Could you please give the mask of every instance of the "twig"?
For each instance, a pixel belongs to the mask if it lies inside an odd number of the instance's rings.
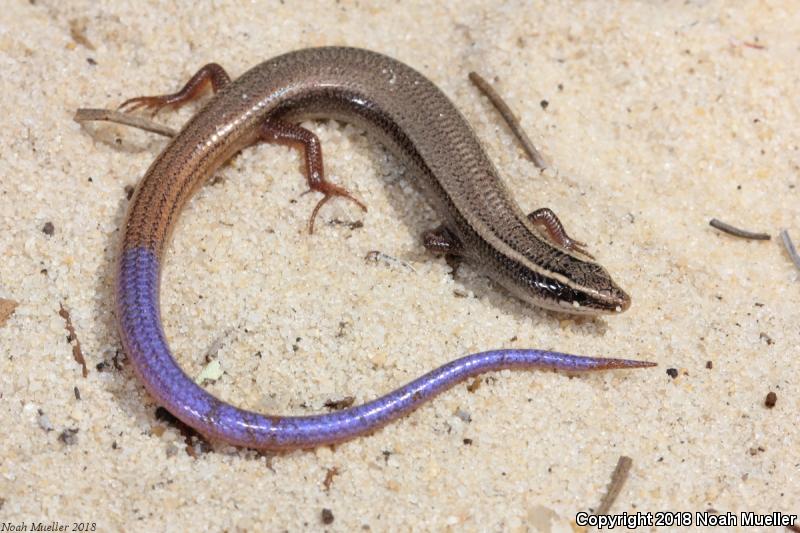
[[[405,261],[401,260],[377,250],[374,250],[367,253],[364,258],[366,261],[381,262],[390,266],[400,266],[412,272],[416,273],[416,269],[412,265]]]
[[[355,401],[355,396],[347,396],[337,400],[329,399],[324,402],[324,407],[325,407],[331,410],[340,410],[345,409],[353,405]]]
[[[326,470],[326,475],[323,482],[325,492],[329,491],[334,479],[334,477],[340,473],[337,467],[335,466]]]
[[[137,128],[164,136],[173,137],[177,135],[177,131],[173,129],[142,117],[111,110],[91,108],[78,108],[75,113],[74,120],[79,123],[87,121],[104,121],[116,123]]]
[[[632,458],[625,456],[620,457],[613,473],[605,495],[594,514],[599,515],[607,514],[618,496],[629,474],[632,464]]]
[[[509,127],[521,143],[524,150],[537,168],[542,169],[547,168],[547,163],[528,137],[511,109],[491,85],[482,77],[474,71],[469,73],[469,78],[478,89],[486,95],[507,123]]]
[[[75,43],[83,46],[92,51],[96,50],[94,44],[90,41],[86,35],[87,25],[87,18],[80,18],[78,19],[73,19],[69,21],[70,36]]]
[[[788,233],[788,230],[784,229],[779,233],[789,256],[797,268],[800,269],[800,256],[797,251]]]
[[[709,225],[719,230],[732,235],[746,239],[757,240],[769,240],[771,239],[770,235],[763,233],[758,233],[740,229],[714,218],[710,220]]]
[[[82,368],[82,374],[85,379],[88,375],[88,370],[86,362],[82,352],[81,346],[74,328],[69,311],[61,303],[60,306],[59,315],[65,320],[65,328],[68,333],[68,342],[71,343],[74,341],[72,345],[73,358]]]

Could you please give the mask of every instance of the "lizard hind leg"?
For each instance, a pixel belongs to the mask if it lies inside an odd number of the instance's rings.
[[[260,140],[270,143],[282,144],[301,148],[304,154],[304,169],[309,191],[316,191],[324,194],[323,198],[318,201],[310,217],[308,227],[309,233],[313,233],[315,219],[322,206],[330,199],[337,196],[346,198],[358,205],[363,211],[367,211],[366,205],[356,198],[346,189],[327,180],[325,176],[322,153],[321,144],[317,136],[312,132],[298,125],[271,118],[262,123],[260,134]]]
[[[454,277],[463,261],[464,247],[460,239],[444,225],[440,225],[434,229],[425,231],[422,236],[422,244],[428,251],[436,255],[443,256],[450,267]]]
[[[430,252],[437,255],[460,256],[463,250],[463,246],[460,240],[444,225],[440,225],[434,229],[425,231],[422,236],[422,242],[424,247]]]
[[[198,98],[205,88],[210,85],[214,94],[230,82],[230,77],[223,67],[215,63],[209,63],[198,70],[180,90],[174,93],[162,95],[134,97],[125,101],[117,109],[121,111],[131,112],[141,108],[151,110],[151,116],[155,116],[162,108],[169,106],[176,109],[189,102]]]

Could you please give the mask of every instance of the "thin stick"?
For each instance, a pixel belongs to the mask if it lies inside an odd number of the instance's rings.
[[[107,121],[137,128],[164,136],[169,137],[173,137],[177,135],[177,131],[173,129],[142,117],[105,109],[85,108],[80,108],[76,110],[74,121],[81,123],[85,121]]]
[[[784,229],[779,233],[789,256],[797,268],[800,269],[800,256],[797,251],[788,233],[788,230]]]
[[[714,218],[710,220],[709,225],[721,231],[741,238],[755,240],[769,240],[771,239],[770,235],[763,233],[758,233],[740,229]]]
[[[73,358],[82,368],[82,374],[85,379],[88,375],[88,368],[75,330],[71,318],[69,311],[64,307],[62,302],[60,305],[59,315],[65,320],[65,328],[68,333],[68,342],[72,343],[73,339],[76,343],[72,345]]]
[[[377,250],[369,251],[365,256],[364,259],[368,261],[378,262],[382,262],[388,265],[399,265],[410,271],[416,273],[416,269],[409,263],[384,253]]]
[[[613,473],[605,495],[594,514],[600,515],[608,514],[611,507],[617,498],[629,474],[632,464],[632,458],[625,456],[620,457]]]
[[[521,126],[514,113],[502,98],[490,84],[482,77],[474,71],[469,73],[469,78],[478,89],[486,95],[506,122],[521,144],[524,150],[537,168],[542,169],[547,168],[547,163],[539,152],[535,147]]]

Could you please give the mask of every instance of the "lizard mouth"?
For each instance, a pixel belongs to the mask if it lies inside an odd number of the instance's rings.
[[[580,292],[574,295],[568,300],[558,300],[556,310],[560,312],[572,314],[583,315],[617,314],[626,311],[631,305],[631,297],[621,289],[615,286],[611,289],[587,292]]]

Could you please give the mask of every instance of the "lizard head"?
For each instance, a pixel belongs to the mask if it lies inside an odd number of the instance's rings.
[[[543,266],[530,261],[514,262],[510,267],[511,271],[498,280],[517,297],[535,306],[563,313],[585,315],[615,314],[623,312],[631,306],[631,297],[615,283],[606,269],[594,261],[577,257],[579,254],[565,254],[549,264]]]

